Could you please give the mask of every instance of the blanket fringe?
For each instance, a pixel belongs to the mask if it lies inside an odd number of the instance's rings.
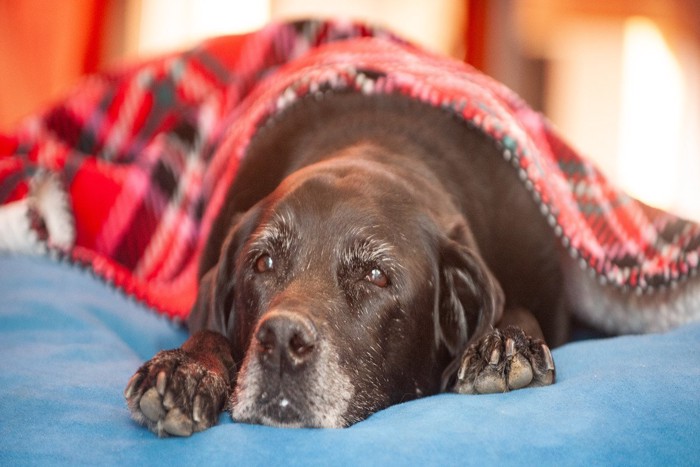
[[[29,194],[26,198],[0,206],[0,251],[34,255],[45,255],[50,248],[61,250],[69,250],[75,243],[75,232],[74,221],[68,195],[59,180],[57,175],[42,171],[34,175],[30,182]]]

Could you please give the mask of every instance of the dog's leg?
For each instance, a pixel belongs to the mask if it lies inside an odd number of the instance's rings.
[[[210,331],[200,331],[189,338],[181,348],[160,352],[140,368],[129,381],[124,393],[133,419],[144,425],[160,436],[172,435],[187,436],[215,425],[231,390],[231,385],[235,378],[235,366],[231,353],[229,342],[223,335]]]
[[[555,379],[555,366],[549,348],[541,337],[542,333],[534,317],[524,309],[508,310],[499,324],[499,328],[493,330],[471,345],[464,352],[453,391],[465,394],[504,392],[525,387],[542,386],[552,384]]]

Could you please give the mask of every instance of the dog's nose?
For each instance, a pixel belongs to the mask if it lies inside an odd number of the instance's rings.
[[[288,364],[291,369],[295,369],[314,358],[318,336],[317,330],[310,319],[301,315],[294,313],[276,311],[268,314],[260,323],[255,335],[260,353],[267,364],[275,366]]]

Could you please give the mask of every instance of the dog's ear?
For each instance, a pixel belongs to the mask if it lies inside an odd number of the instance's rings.
[[[462,221],[451,228],[447,236],[443,238],[440,250],[440,291],[437,322],[440,339],[453,357],[458,357],[471,341],[480,337],[494,326],[502,316],[504,304],[504,294],[498,282],[481,257],[477,249],[466,224]]]
[[[212,268],[203,275],[199,282],[198,295],[188,319],[188,327],[191,332],[206,329],[216,331],[228,336],[234,302],[234,275],[236,262],[242,247],[251,234],[259,220],[259,209],[253,208],[247,212],[234,214],[230,223],[231,226],[223,243],[218,261]]]

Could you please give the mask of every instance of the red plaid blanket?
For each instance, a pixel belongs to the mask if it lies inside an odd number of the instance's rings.
[[[645,206],[612,187],[594,166],[571,149],[553,130],[547,121],[502,85],[461,62],[429,54],[381,30],[359,24],[309,21],[273,25],[254,33],[211,40],[190,51],[164,57],[111,73],[89,77],[65,100],[23,122],[12,135],[0,136],[0,249],[44,253],[89,267],[100,277],[170,317],[185,318],[195,298],[197,265],[207,234],[250,139],[264,120],[307,94],[348,90],[369,94],[398,92],[455,113],[493,137],[567,250],[583,265],[609,285],[643,291],[670,285],[698,272],[700,248],[700,226]]]

